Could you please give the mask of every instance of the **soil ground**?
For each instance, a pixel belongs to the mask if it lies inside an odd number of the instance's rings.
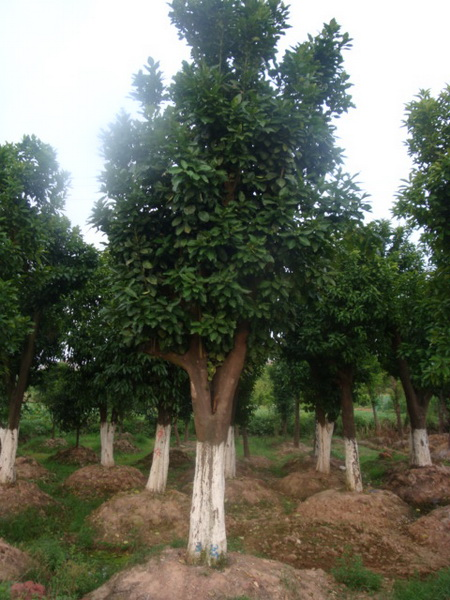
[[[310,447],[304,446],[297,450],[290,443],[279,446],[276,462],[263,456],[238,461],[236,478],[226,483],[226,511],[229,559],[221,570],[187,566],[183,558],[188,529],[194,444],[173,450],[173,463],[167,493],[161,496],[144,491],[146,476],[131,467],[102,468],[98,465],[81,467],[65,483],[82,496],[111,496],[89,516],[98,547],[157,547],[161,550],[145,564],[118,574],[96,591],[86,596],[84,600],[153,600],[205,598],[226,599],[241,597],[280,600],[321,600],[335,598],[385,598],[394,578],[405,578],[417,573],[422,575],[450,566],[450,468],[443,465],[421,469],[410,469],[392,459],[392,452],[379,439],[370,443],[381,451],[377,460],[387,468],[382,487],[366,485],[364,493],[355,494],[345,491],[342,461],[333,459],[331,475],[327,477],[316,473]],[[329,571],[346,551],[363,557],[364,565],[385,577],[381,595],[352,594],[332,578]],[[44,507],[53,500],[30,481],[19,480],[17,485],[0,489],[0,512],[7,514],[6,507],[22,508],[29,503]],[[26,471],[29,480],[47,475],[36,462],[36,473]],[[6,557],[8,550],[7,545],[0,546],[0,555]],[[20,564],[20,556],[14,553],[14,565]],[[32,460],[23,462],[32,471]],[[163,550],[165,544],[173,547]]]

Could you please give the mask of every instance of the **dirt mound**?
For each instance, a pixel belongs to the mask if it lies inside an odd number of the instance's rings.
[[[449,506],[441,507],[420,518],[409,526],[408,529],[411,534],[419,543],[430,546],[434,548],[438,548],[445,555],[450,556],[450,504]]]
[[[51,438],[46,440],[45,440],[42,445],[45,449],[46,448],[52,449],[65,447],[69,444],[68,443],[64,438]]]
[[[169,452],[169,467],[176,467],[183,466],[189,464],[193,464],[194,460],[188,453],[178,448],[171,448]],[[153,451],[138,461],[137,464],[142,465],[150,469],[152,464],[153,456]]]
[[[14,547],[9,545],[4,540],[0,538],[0,582],[18,579],[24,576],[34,565],[34,563],[30,557],[25,553]]]
[[[279,502],[279,498],[278,494],[268,487],[263,481],[253,478],[242,477],[226,481],[225,494],[225,501],[228,503],[246,503],[250,505],[256,505],[262,502],[269,504],[275,504]]]
[[[282,456],[292,454],[310,454],[313,450],[312,446],[310,446],[300,443],[297,449],[292,442],[286,442],[278,446],[277,454]]]
[[[340,471],[332,471],[329,475],[325,475],[314,470],[308,470],[306,471],[299,471],[291,473],[277,482],[276,486],[278,490],[287,495],[298,499],[303,500],[320,492],[329,489],[341,489],[345,488],[345,475]]]
[[[409,504],[417,506],[444,505],[450,503],[450,467],[439,465],[433,465],[433,466],[394,471],[387,479],[384,485],[386,489],[390,490],[396,494]]]
[[[118,466],[107,468],[100,465],[86,466],[76,471],[67,478],[64,483],[65,487],[77,496],[86,497],[100,496],[114,494],[118,492],[136,489],[140,490],[145,486],[146,480],[140,471],[134,467]]]
[[[146,491],[136,493],[122,493],[112,498],[103,504],[91,515],[90,520],[98,533],[99,541],[120,545],[137,542],[147,545],[151,545],[169,542],[176,538],[186,538],[188,530],[190,502],[189,496],[176,491],[170,491],[163,494],[153,494]]]
[[[136,447],[129,439],[125,438],[121,438],[114,441],[114,451],[120,453],[129,454],[133,454],[139,452],[139,448]]]
[[[278,562],[233,553],[229,554],[229,563],[223,570],[211,569],[200,566],[189,566],[185,564],[182,553],[175,550],[167,550],[161,556],[151,559],[148,563],[116,575],[102,587],[88,595],[82,600],[140,600],[154,598],[160,600],[190,600],[194,598],[224,600],[228,598],[247,597],[251,599],[268,600],[310,600],[324,600],[329,598],[329,592],[332,586],[332,579],[320,570],[300,571]]]
[[[53,475],[33,458],[31,457],[17,457],[15,464],[17,474],[17,478],[31,480],[46,479],[50,479]]]
[[[373,490],[368,493],[360,494],[328,490],[310,497],[298,506],[296,512],[288,512],[274,508],[263,517],[243,513],[231,528],[231,534],[239,537],[244,551],[265,556],[288,563],[297,568],[322,568],[328,571],[349,547],[352,553],[362,555],[365,566],[389,576],[411,576],[414,572],[427,573],[450,564],[450,555],[441,552],[439,547],[434,548],[419,544],[407,530],[415,515],[415,511],[389,491]]]
[[[450,460],[450,455],[449,434],[434,434],[429,436],[430,449],[433,460],[441,461],[444,460]]]
[[[0,518],[12,516],[30,508],[42,509],[57,503],[49,495],[40,490],[36,484],[28,481],[18,480],[14,485],[4,485],[0,486]]]
[[[66,464],[83,466],[98,463],[99,459],[96,453],[92,449],[81,446],[77,448],[75,447],[64,450],[61,450],[51,457],[53,461],[63,464]]]

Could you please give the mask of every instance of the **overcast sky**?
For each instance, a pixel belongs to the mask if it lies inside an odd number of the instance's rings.
[[[24,134],[34,134],[56,149],[61,167],[71,173],[72,181],[66,212],[73,224],[81,227],[88,242],[99,240],[86,225],[94,202],[99,196],[98,175],[102,168],[99,135],[122,107],[130,107],[131,76],[152,56],[161,63],[161,68],[169,80],[189,54],[169,21],[167,0],[0,0],[0,142],[18,142]],[[450,49],[448,27],[450,20],[450,3],[446,0],[429,0],[425,2],[410,0],[379,0],[371,3],[360,0],[292,0],[290,26],[280,46],[284,48],[305,40],[308,33],[315,35],[321,30],[323,23],[335,18],[353,40],[353,48],[345,54],[346,68],[354,85],[351,91],[356,108],[339,120],[339,146],[345,149],[347,171],[356,174],[363,190],[370,194],[374,216],[389,218],[391,205],[402,179],[407,177],[410,167],[405,146],[406,131],[402,126],[405,105],[422,89],[431,89],[436,96],[450,81]]]

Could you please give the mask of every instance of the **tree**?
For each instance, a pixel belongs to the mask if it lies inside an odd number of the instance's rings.
[[[281,418],[283,435],[287,435],[287,424],[290,417],[294,414],[294,446],[299,448],[299,443],[300,397],[301,383],[305,376],[305,371],[303,363],[289,362],[282,357],[278,357],[270,367],[269,373],[273,384],[275,404],[277,411]]]
[[[350,43],[333,20],[320,34],[286,52],[283,61],[276,63],[276,44],[287,26],[287,9],[280,0],[172,0],[170,17],[191,49],[191,62],[185,62],[169,87],[164,87],[157,63],[150,59],[145,69],[135,76],[133,97],[141,104],[141,119],[132,119],[123,113],[104,136],[105,169],[103,181],[107,199],[97,205],[93,220],[108,236],[117,279],[115,287],[115,321],[126,339],[148,352],[183,368],[189,374],[197,440],[197,455],[188,546],[189,560],[213,563],[226,553],[223,461],[234,396],[249,346],[267,338],[289,296],[289,279],[295,265],[311,274],[314,256],[332,222],[326,218],[343,197],[329,197],[327,175],[336,172],[341,156],[335,147],[333,119],[349,109],[348,78],[343,69],[342,52]]]
[[[59,169],[53,149],[34,137],[25,136],[19,144],[5,144],[0,150],[0,254],[6,259],[0,263],[0,294],[6,298],[6,312],[0,323],[7,333],[0,344],[1,374],[0,388],[8,406],[7,424],[4,429],[0,459],[0,483],[9,483],[15,480],[14,466],[17,447],[21,407],[32,369],[58,350],[58,326],[67,296],[84,281],[96,261],[96,251],[84,243],[77,228],[72,229],[68,220],[61,215],[67,184],[67,175]]]

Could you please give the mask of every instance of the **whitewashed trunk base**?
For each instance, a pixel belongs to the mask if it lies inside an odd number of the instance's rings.
[[[196,464],[191,509],[189,538],[187,551],[189,563],[205,563],[209,565],[217,563],[222,557],[226,555],[227,547],[225,523],[224,495],[225,489],[224,464],[225,443],[217,444],[198,441],[196,449]]]
[[[225,479],[232,479],[236,477],[236,458],[235,435],[235,426],[230,426],[228,430],[228,434],[225,449]]]
[[[410,434],[410,462],[411,466],[418,467],[431,466],[432,462],[430,452],[428,436],[426,429],[413,429]]]
[[[316,431],[317,441],[317,456],[316,471],[325,474],[330,474],[331,445],[334,428],[334,422],[327,422],[323,425],[317,423]]]
[[[360,467],[358,447],[356,439],[344,438],[345,448],[346,483],[349,491],[359,492],[363,491],[362,479]]]
[[[101,422],[100,427],[101,449],[101,466],[109,468],[115,466],[114,457],[114,438],[116,426],[114,423]]]
[[[145,488],[149,491],[157,493],[164,493],[166,488],[169,464],[170,438],[171,434],[171,425],[164,426],[159,424],[157,425],[152,463],[148,480]]]
[[[12,429],[4,429],[1,440],[2,446],[0,456],[0,484],[8,484],[16,482],[16,474],[15,463],[18,444],[18,436],[19,432],[18,429],[10,430]]]

